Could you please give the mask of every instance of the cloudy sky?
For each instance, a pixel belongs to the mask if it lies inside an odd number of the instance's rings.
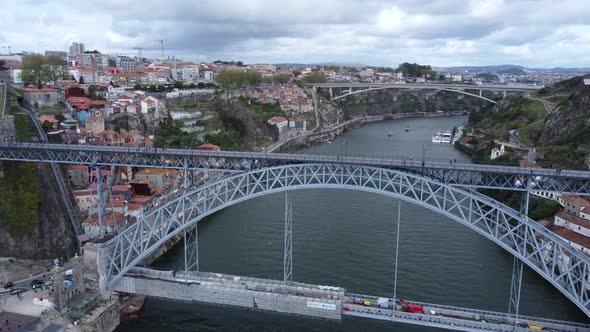
[[[195,61],[231,59],[247,62],[338,62],[393,66],[405,61],[441,66],[460,65],[519,64],[531,67],[590,67],[590,0],[407,0],[391,1],[369,0],[163,0],[2,0],[2,23],[0,30],[0,46],[12,45],[13,51],[66,50],[73,41],[84,42],[89,50],[135,55],[134,47],[144,47],[144,56],[159,56],[159,44],[155,39],[166,39],[166,55],[173,55]]]

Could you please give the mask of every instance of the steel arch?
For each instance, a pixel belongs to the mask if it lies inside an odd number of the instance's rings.
[[[497,102],[491,99],[484,97],[480,95],[469,93],[459,89],[453,88],[449,88],[431,87],[427,86],[423,87],[404,87],[403,84],[398,84],[401,86],[390,86],[370,88],[366,89],[358,90],[334,97],[330,99],[332,101],[344,98],[349,96],[366,92],[390,89],[404,89],[408,90],[415,89],[423,90],[428,89],[432,89],[440,91],[445,91],[458,93],[474,97],[479,98],[492,103],[496,104]],[[480,90],[478,89],[472,89],[475,90]]]
[[[551,283],[590,317],[589,272],[590,258],[569,245],[562,239],[542,226],[518,212],[484,195],[452,186],[421,176],[390,169],[351,165],[319,164],[295,164],[256,170],[227,177],[216,182],[187,193],[146,216],[120,233],[107,244],[106,271],[102,272],[102,287],[110,288],[131,268],[139,263],[172,237],[210,214],[243,201],[268,194],[297,189],[330,188],[351,189],[380,194],[401,199],[424,207],[446,216],[468,227],[494,242],[521,260]]]

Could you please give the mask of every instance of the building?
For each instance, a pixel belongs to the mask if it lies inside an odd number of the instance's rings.
[[[286,118],[278,116],[275,116],[268,120],[268,123],[277,127],[279,135],[279,136],[283,136],[284,135],[288,132],[289,126],[289,122]]]
[[[87,117],[85,123],[85,127],[89,129],[95,134],[97,134],[105,131],[105,129],[104,118],[100,116],[89,116],[91,117]]]
[[[116,67],[120,68],[125,71],[131,71],[136,69],[138,64],[136,60],[130,57],[124,56],[118,56],[115,58],[116,62],[116,64],[115,62]]]
[[[590,78],[585,78],[583,82],[584,82],[584,85],[589,86],[590,86]]]
[[[501,146],[499,149],[495,147],[491,149],[490,159],[493,160],[501,156],[505,155],[506,152],[505,149],[504,145],[501,145]]]
[[[141,100],[140,104],[141,108],[141,113],[144,114],[153,114],[154,118],[158,120],[162,106],[159,100],[151,96],[149,96]]]
[[[24,89],[24,98],[29,104],[34,105],[36,104],[40,107],[49,107],[54,106],[58,104],[58,94],[57,90],[52,88],[44,87],[40,89],[35,87],[30,86]]]
[[[289,129],[292,130],[301,131],[305,131],[306,129],[306,122],[305,118],[299,117],[291,117],[288,119],[289,123]]]
[[[84,212],[88,212],[91,207],[97,205],[97,194],[96,190],[92,191],[88,189],[83,189],[79,190],[73,190],[72,193],[74,196],[77,205],[80,210]]]
[[[46,50],[45,52],[45,56],[54,56],[61,57],[65,59],[67,55],[67,53],[63,51],[52,51]]]
[[[101,54],[100,52],[96,51],[86,51],[79,55],[80,66],[88,68],[93,68],[97,69],[108,68],[109,66],[109,56],[105,54]]]
[[[147,168],[140,171],[135,174],[135,179],[147,182],[151,190],[155,191],[162,188],[166,185],[169,174],[169,171],[165,169]]]
[[[126,218],[122,213],[111,211],[107,211],[103,216],[106,226],[106,233],[112,233],[118,231],[121,227],[125,225]],[[94,214],[89,218],[82,223],[82,227],[86,236],[90,238],[94,238],[100,236],[101,231],[98,217],[98,214]]]
[[[78,56],[82,54],[85,50],[85,46],[83,43],[73,42],[69,49],[69,55],[72,56]]]
[[[68,177],[72,186],[76,188],[87,188],[89,184],[89,170],[87,165],[69,165],[67,168]]]
[[[554,219],[554,224],[549,229],[558,235],[575,248],[590,256],[590,220],[579,217],[563,211],[557,214]]]
[[[559,203],[563,206],[565,211],[576,216],[580,217],[582,213],[586,213],[590,212],[590,201],[578,196],[574,195],[562,195],[559,199]]]

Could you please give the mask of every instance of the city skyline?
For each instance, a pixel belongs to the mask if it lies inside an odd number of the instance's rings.
[[[0,34],[3,54],[9,44],[13,52],[30,51],[42,53],[46,50],[68,50],[72,42],[86,43],[86,49],[121,54],[136,55],[135,47],[144,47],[143,56],[160,57],[159,39],[166,39],[166,54],[192,61],[239,60],[249,63],[263,62],[278,63],[284,62],[311,63],[331,62],[391,66],[407,61],[441,66],[515,64],[531,67],[589,67],[590,33],[589,10],[575,1],[510,1],[494,0],[465,2],[456,0],[387,2],[337,1],[282,3],[266,1],[203,1],[196,4],[172,0],[163,11],[161,3],[149,2],[135,7],[131,1],[115,1],[87,2],[30,0],[24,3],[9,3],[5,5],[8,15],[4,30]]]

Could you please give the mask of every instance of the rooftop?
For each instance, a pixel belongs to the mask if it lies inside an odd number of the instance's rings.
[[[590,248],[590,238],[575,232],[567,228],[553,225],[549,229],[556,234],[565,239],[572,242],[577,244],[585,248]]]
[[[565,202],[567,202],[576,206],[585,207],[590,207],[590,201],[586,199],[576,195],[563,195],[559,198]]]
[[[582,227],[590,229],[590,221],[579,217],[569,213],[562,211],[558,213],[555,216]]]

